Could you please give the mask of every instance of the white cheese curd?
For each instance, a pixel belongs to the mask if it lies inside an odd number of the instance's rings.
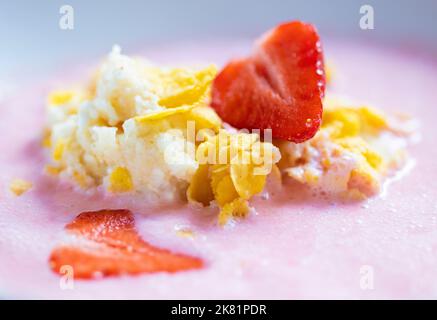
[[[189,114],[191,108],[207,108],[209,84],[216,72],[215,67],[211,66],[204,69],[183,69],[159,68],[143,60],[131,58],[120,53],[120,48],[115,47],[97,71],[93,80],[87,87],[74,91],[56,91],[50,96],[48,106],[49,144],[52,154],[52,159],[49,169],[83,189],[88,189],[102,185],[110,192],[128,192],[138,193],[150,200],[157,200],[161,202],[171,202],[178,198],[186,188],[198,166],[194,152],[188,152],[186,136],[186,122],[183,114]],[[189,107],[184,113],[176,111],[174,115],[160,116],[159,113],[169,109],[159,104],[160,100],[173,96],[180,97],[180,106]],[[149,123],[137,121],[137,117],[152,114],[157,117]],[[198,95],[188,102],[184,101],[184,90]],[[215,129],[221,124],[217,117],[210,128]],[[174,90],[165,94],[161,87],[170,87]],[[179,106],[172,106],[175,111]]]

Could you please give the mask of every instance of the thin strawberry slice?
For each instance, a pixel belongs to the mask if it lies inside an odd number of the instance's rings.
[[[102,210],[102,211],[82,213],[73,221],[66,226],[67,233],[75,236],[77,241],[71,244],[61,245],[53,250],[49,259],[50,265],[54,272],[61,273],[61,267],[67,265],[73,268],[75,279],[88,279],[93,278],[97,275],[102,276],[114,276],[124,274],[133,274],[163,272],[175,272],[200,268],[204,265],[201,259],[181,254],[177,254],[165,249],[157,248],[143,241],[136,231],[134,218],[131,212],[127,210]]]
[[[259,129],[272,129],[272,137],[289,140],[295,142],[302,142],[314,136],[320,126],[322,113],[322,100],[325,88],[325,77],[322,51],[318,34],[315,28],[311,25],[297,21],[280,25],[266,34],[259,40],[253,53],[250,57],[230,62],[213,81],[211,105],[223,120],[236,128]]]

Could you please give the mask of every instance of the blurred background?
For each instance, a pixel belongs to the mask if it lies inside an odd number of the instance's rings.
[[[323,36],[345,37],[356,39],[367,39],[395,45],[418,46],[431,52],[437,52],[437,0],[270,0],[185,0],[181,1],[115,0],[37,0],[0,0],[0,37],[1,41],[0,62],[0,86],[19,74],[21,79],[35,77],[57,68],[66,61],[94,59],[108,52],[114,43],[118,43],[125,49],[148,46],[156,43],[186,40],[194,41],[208,38],[253,37],[282,21],[299,19],[316,24]],[[360,6],[368,4],[374,8],[375,30],[361,30],[359,26],[360,14]],[[67,4],[74,8],[74,30],[63,30],[59,27],[60,7]]]

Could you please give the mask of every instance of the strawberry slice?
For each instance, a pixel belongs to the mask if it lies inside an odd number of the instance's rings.
[[[57,273],[61,273],[61,266],[70,265],[74,271],[74,277],[78,279],[90,279],[96,276],[114,276],[124,274],[133,274],[163,272],[176,272],[185,270],[202,268],[203,263],[200,259],[181,254],[172,253],[168,250],[155,247],[142,240],[135,228],[134,218],[131,212],[127,210],[104,210],[95,212],[85,212],[78,215],[75,220],[66,226],[67,233],[74,236],[75,242],[56,247],[52,252],[49,261],[52,270]]]
[[[218,75],[213,82],[211,105],[223,120],[236,128],[257,129],[272,129],[272,137],[289,140],[295,142],[302,142],[314,136],[320,126],[322,113],[322,100],[325,88],[325,76],[323,58],[319,37],[315,28],[311,25],[296,21],[280,25],[263,36],[257,43],[254,51],[250,57],[230,62]]]

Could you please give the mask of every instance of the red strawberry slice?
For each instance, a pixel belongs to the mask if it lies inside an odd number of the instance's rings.
[[[322,100],[325,88],[325,77],[322,51],[318,34],[315,28],[311,25],[297,21],[280,25],[266,34],[259,40],[253,53],[250,57],[230,62],[213,81],[211,105],[223,120],[236,128],[261,129],[271,128],[273,137],[298,142],[302,142],[314,136],[320,126],[322,113]]]
[[[95,212],[84,212],[77,216],[75,220],[66,226],[67,233],[76,236],[78,242],[59,246],[53,250],[49,259],[50,265],[54,272],[61,273],[61,267],[67,265],[73,268],[75,279],[90,279],[97,275],[106,276],[112,276],[124,274],[133,274],[160,272],[176,272],[185,270],[202,268],[203,263],[200,259],[181,254],[177,254],[165,249],[158,248],[143,241],[136,231],[134,218],[131,212],[127,210],[104,210]]]

